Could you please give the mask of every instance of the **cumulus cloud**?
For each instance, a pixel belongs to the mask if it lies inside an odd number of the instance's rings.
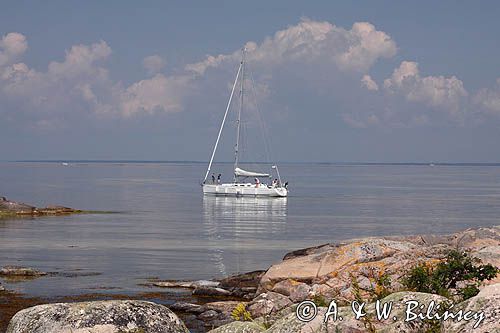
[[[463,103],[463,100],[468,94],[463,85],[463,82],[456,77],[432,76],[421,77],[419,71],[417,62],[403,61],[398,68],[396,68],[390,77],[384,81],[384,88],[391,93],[400,94],[409,101],[422,103],[428,106],[441,109],[451,113],[457,113]]]
[[[53,75],[59,77],[74,77],[80,75],[92,75],[100,69],[96,65],[98,62],[106,59],[111,55],[111,49],[104,40],[97,43],[95,43],[89,46],[87,45],[75,45],[67,52],[63,62],[52,62],[49,64],[48,71],[49,75]]]
[[[182,109],[182,98],[187,92],[187,86],[190,76],[176,76],[168,77],[158,74],[151,78],[139,81],[125,87],[119,82],[114,82],[110,77],[108,71],[102,64],[111,56],[112,51],[108,44],[103,41],[89,45],[76,45],[67,50],[63,61],[51,61],[46,72],[40,72],[30,68],[24,63],[18,63],[8,64],[13,61],[13,56],[21,54],[27,47],[27,43],[23,35],[17,34],[9,34],[2,39],[3,54],[9,55],[8,61],[4,61],[5,66],[0,66],[0,95],[4,95],[4,100],[19,109],[34,113],[34,117],[46,117],[46,119],[34,120],[44,128],[48,128],[47,124],[54,122],[49,118],[56,119],[69,110],[80,110],[98,114],[129,116],[138,113],[153,113],[159,111],[175,112]],[[159,68],[159,63],[155,57],[154,61],[146,61],[150,69]]]
[[[19,33],[14,32],[4,35],[0,41],[0,66],[4,66],[13,62],[21,55],[27,50],[28,45],[25,36]]]
[[[167,111],[172,112],[181,111],[183,107],[182,101],[187,92],[187,89],[190,82],[190,78],[186,76],[179,76],[167,77],[161,74],[157,74],[153,78],[136,82],[124,90],[118,90],[115,92],[119,103],[119,108],[122,115],[129,116],[138,113],[147,113],[151,114],[157,111]]]
[[[364,75],[361,80],[362,85],[369,90],[376,91],[379,89],[378,86],[378,84],[372,79],[370,75]]]
[[[157,112],[177,112],[183,109],[187,96],[206,90],[196,85],[213,85],[213,81],[200,79],[208,68],[224,67],[231,70],[240,59],[240,50],[224,55],[208,56],[200,62],[186,65],[185,70],[169,76],[159,73],[165,65],[164,59],[157,55],[152,55],[143,59],[143,66],[152,77],[140,80],[127,86],[112,80],[104,64],[113,52],[106,42],[102,41],[88,45],[76,45],[67,50],[63,61],[52,61],[44,73],[30,68],[27,64],[14,62],[29,47],[23,34],[11,33],[2,38],[0,64],[0,89],[6,100],[25,110],[38,110],[42,112],[57,114],[64,110],[82,109],[89,113],[129,116],[142,113],[149,114]],[[248,61],[257,66],[266,67],[263,72],[270,73],[278,67],[291,62],[309,64],[323,68],[355,73],[364,73],[379,59],[393,56],[396,52],[396,44],[386,33],[376,30],[372,24],[364,22],[355,23],[349,31],[330,23],[303,20],[297,24],[277,32],[260,43],[250,42],[246,44]],[[270,83],[258,80],[256,90],[260,98],[270,96]],[[226,76],[219,81],[221,87],[225,87]]]
[[[111,55],[111,49],[103,40],[101,42],[90,45],[76,45],[67,51],[63,61],[59,62],[54,61],[49,64],[46,72],[40,72],[30,68],[24,63],[14,63],[3,68],[0,83],[0,88],[5,100],[10,103],[18,106],[20,110],[36,111],[39,115],[45,112],[60,113],[68,109],[73,109],[79,105],[81,100],[88,101],[93,93],[92,88],[101,88],[110,84],[108,71],[99,64]]]
[[[474,96],[473,101],[475,105],[479,105],[483,109],[489,113],[494,114],[500,114],[500,78],[498,78],[494,87],[490,89],[485,88],[478,91],[476,95]]]
[[[275,33],[273,37],[268,37],[260,44],[251,41],[246,44],[247,56],[251,62],[270,66],[274,66],[291,61],[310,63],[321,63],[336,66],[339,70],[364,73],[378,60],[382,58],[389,58],[395,55],[397,50],[396,44],[386,33],[377,30],[372,24],[365,22],[356,22],[349,31],[328,22],[319,22],[306,19],[295,25]],[[208,56],[203,61],[187,65],[186,69],[202,75],[208,68],[217,67],[224,63],[237,61],[240,57],[240,51],[231,54],[214,56]]]
[[[164,59],[158,55],[150,55],[152,56],[148,56],[143,59],[143,66],[147,71],[150,75],[155,74],[159,72],[165,67],[166,63]]]
[[[331,112],[335,112],[351,127],[416,124],[421,126],[435,119],[431,111],[442,110],[439,116],[457,118],[469,102],[463,82],[455,76],[421,76],[417,62],[403,61],[380,86],[368,73],[379,60],[393,57],[397,51],[397,45],[387,33],[377,30],[373,24],[359,21],[346,30],[328,22],[320,22],[305,19],[266,38],[261,42],[247,42],[245,46],[247,59],[254,72],[262,73],[255,81],[257,99],[275,99],[271,112],[280,112],[280,120],[287,116],[282,110],[294,110],[287,105],[278,105],[276,96],[287,96],[281,100],[299,99],[293,91],[300,91],[301,100],[318,101],[319,107],[335,105]],[[26,37],[18,33],[9,33],[0,39],[0,100],[11,108],[3,108],[36,114],[37,122],[47,128],[51,119],[62,119],[61,115],[80,112],[89,115],[128,117],[144,114],[175,113],[186,109],[186,103],[198,103],[194,109],[205,110],[197,107],[213,96],[218,99],[228,90],[234,70],[240,60],[241,50],[218,55],[209,55],[197,63],[188,64],[169,75],[161,73],[166,61],[156,54],[144,58],[142,64],[150,76],[129,84],[113,81],[105,65],[112,55],[112,48],[104,41],[86,45],[76,45],[67,50],[62,60],[50,62],[46,71],[37,71],[19,60],[28,47]],[[490,112],[500,114],[500,82],[493,88],[480,90],[473,98],[475,104]],[[247,107],[256,108],[249,97]],[[300,115],[292,115],[289,119],[300,119]]]

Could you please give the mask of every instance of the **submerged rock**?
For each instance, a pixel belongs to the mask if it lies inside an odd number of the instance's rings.
[[[63,303],[40,305],[19,311],[11,320],[7,329],[7,333],[49,333],[85,333],[89,332],[96,333],[139,333],[185,333],[189,332],[181,320],[171,311],[167,307],[150,302],[124,300],[126,301],[104,301],[73,303]]]

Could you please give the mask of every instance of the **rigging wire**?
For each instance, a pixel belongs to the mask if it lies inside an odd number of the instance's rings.
[[[265,151],[266,157],[266,161],[273,164],[274,165],[276,164],[274,160],[271,160],[270,155],[271,157],[271,152],[269,142],[270,142],[268,134],[268,130],[263,120],[257,100],[257,95],[255,82],[252,73],[248,64],[246,64],[247,69],[246,67],[247,72],[252,84],[251,85],[254,98],[255,102],[255,107],[257,111],[258,119],[261,129],[263,137]]]

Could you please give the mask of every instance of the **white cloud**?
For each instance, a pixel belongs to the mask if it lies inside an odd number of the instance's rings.
[[[166,63],[164,59],[158,55],[150,55],[152,56],[145,57],[143,60],[143,66],[147,71],[150,75],[155,74],[159,72],[165,67]]]
[[[303,20],[297,24],[277,32],[259,43],[251,42],[246,43],[248,61],[254,72],[263,73],[255,81],[259,104],[266,98],[273,99],[279,96],[288,104],[288,99],[295,89],[321,107],[325,105],[335,105],[332,112],[337,112],[349,126],[358,127],[415,124],[420,125],[428,123],[439,117],[457,118],[468,105],[467,93],[461,80],[454,76],[422,76],[416,62],[403,61],[380,87],[368,73],[378,60],[395,56],[397,49],[396,44],[389,35],[366,22],[356,22],[349,30],[326,22]],[[105,64],[113,52],[105,40],[89,45],[76,45],[67,50],[63,60],[50,62],[46,71],[36,71],[18,60],[29,47],[25,37],[18,33],[9,33],[0,39],[0,102],[8,103],[12,110],[37,114],[39,124],[58,123],[40,121],[61,118],[69,112],[128,117],[142,114],[173,113],[185,110],[188,103],[198,108],[209,97],[224,93],[234,69],[241,57],[241,50],[215,56],[206,56],[202,61],[188,65],[171,75],[159,73],[165,66],[165,61],[158,54],[145,57],[142,64],[151,76],[128,85],[112,80]],[[483,109],[500,114],[500,81],[495,88],[481,90],[474,97],[474,102]],[[432,114],[429,110],[441,110],[446,112]],[[283,106],[273,101],[277,111]],[[255,108],[249,99],[248,108]]]
[[[403,61],[398,68],[395,69],[392,76],[384,81],[384,87],[388,91],[395,94],[401,94],[409,101],[422,103],[428,106],[444,110],[452,114],[457,114],[463,104],[463,100],[468,94],[463,85],[463,82],[456,77],[432,76],[421,77],[419,73],[418,64],[415,62]]]
[[[500,78],[498,78],[495,87],[488,89],[486,88],[479,90],[473,99],[474,104],[478,105],[489,113],[496,114],[500,115]]]
[[[13,62],[21,55],[26,51],[28,46],[25,36],[19,33],[13,32],[5,35],[0,40],[0,66],[4,66],[9,64]]]
[[[40,114],[46,113],[56,115],[76,108],[84,102],[94,101],[98,98],[94,95],[93,88],[99,90],[103,89],[102,93],[106,92],[105,88],[111,84],[107,70],[100,66],[100,62],[108,58],[111,53],[111,48],[102,40],[101,42],[90,45],[75,45],[67,52],[63,61],[59,62],[54,61],[49,64],[47,72],[40,72],[29,68],[25,63],[16,63],[3,68],[0,83],[0,90],[7,102],[17,105],[19,109]]]
[[[58,77],[74,77],[80,75],[104,75],[103,71],[96,65],[101,61],[107,59],[112,53],[111,49],[104,40],[97,43],[95,43],[89,46],[85,45],[75,45],[68,51],[66,51],[66,55],[63,62],[50,62],[48,70],[48,74]]]
[[[375,91],[379,90],[378,85],[371,77],[371,76],[366,74],[366,75],[363,76],[361,80],[362,85],[369,90]]]
[[[124,90],[118,89],[114,92],[119,102],[119,110],[122,115],[129,116],[139,113],[147,113],[151,114],[158,111],[175,112],[183,110],[183,99],[187,92],[190,79],[188,76],[177,76],[167,77],[161,74],[158,74],[150,79],[140,81],[133,84]]]
[[[356,22],[349,31],[327,22],[320,22],[308,20],[303,20],[298,24],[277,32],[272,37],[266,38],[260,45],[254,42],[248,42],[246,46],[249,62],[270,66],[274,66],[290,61],[297,61],[308,63],[335,65],[339,70],[365,73],[379,58],[389,58],[395,55],[397,50],[396,44],[386,33],[376,30],[372,24],[365,22]],[[186,69],[202,75],[209,67],[217,67],[224,63],[237,61],[240,57],[240,50],[231,54],[214,56],[207,56],[205,60],[194,64],[187,65]]]
[[[30,69],[25,63],[16,63],[0,68],[0,97],[3,93],[4,100],[33,115],[46,117],[48,119],[34,120],[39,124],[44,124],[42,128],[47,128],[46,124],[53,123],[53,119],[57,118],[69,110],[84,110],[99,114],[130,116],[139,113],[153,113],[158,111],[175,112],[182,109],[182,99],[188,92],[187,85],[191,76],[175,76],[169,77],[159,74],[149,79],[142,80],[125,87],[120,83],[113,82],[109,76],[108,70],[100,65],[111,55],[112,49],[103,41],[89,45],[75,45],[67,51],[63,61],[59,62],[54,61],[49,64],[47,72],[40,72]],[[15,38],[4,38],[2,46],[9,45],[8,54],[18,54],[27,48],[26,40],[14,34]]]

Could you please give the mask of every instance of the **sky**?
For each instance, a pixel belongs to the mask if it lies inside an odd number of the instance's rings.
[[[205,161],[209,159],[244,46],[248,66],[243,124],[245,151],[263,151],[265,135],[273,160],[303,162],[500,162],[500,51],[498,18],[500,14],[500,2],[496,1],[271,1],[49,1],[2,1],[0,17],[0,160],[178,160]],[[217,159],[231,161],[237,103],[233,104]]]

